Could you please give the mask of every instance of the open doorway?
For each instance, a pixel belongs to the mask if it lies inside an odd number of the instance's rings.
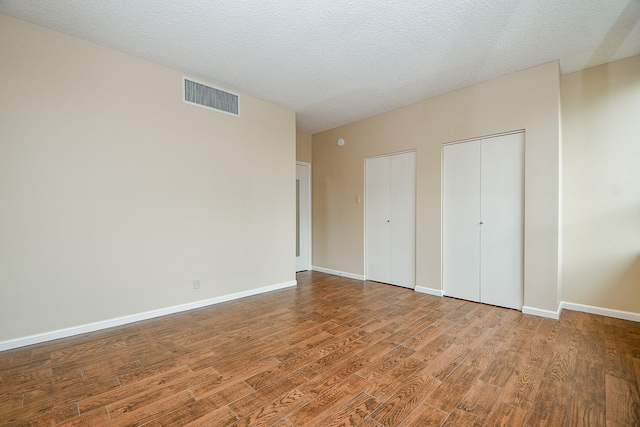
[[[311,164],[303,162],[297,162],[296,165],[296,272],[308,270],[310,266],[311,250],[311,224],[310,173]]]

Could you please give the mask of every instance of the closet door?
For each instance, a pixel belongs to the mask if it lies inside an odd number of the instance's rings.
[[[390,193],[391,184],[390,173],[390,163],[389,156],[366,159],[365,167],[365,227],[366,275],[367,279],[386,283],[390,282]]]
[[[480,153],[481,145],[479,140],[468,142],[448,145],[444,146],[443,188],[443,288],[445,295],[478,302],[480,298],[480,195]]]
[[[415,152],[409,152],[390,156],[390,279],[390,283],[401,286],[411,288],[415,288],[415,225],[416,191],[416,163]]]
[[[415,152],[405,153],[366,159],[365,168],[365,231],[366,275],[367,279],[411,288],[415,286]]]
[[[523,289],[524,133],[519,133],[448,145],[444,147],[443,172],[443,290],[445,295],[521,310],[523,303]]]
[[[483,225],[481,227],[481,268],[481,302],[510,308],[521,309],[523,304],[523,266],[524,222],[523,218],[524,206],[524,133],[519,133],[491,138],[483,139],[481,150],[482,166],[480,179],[482,187],[481,208]]]

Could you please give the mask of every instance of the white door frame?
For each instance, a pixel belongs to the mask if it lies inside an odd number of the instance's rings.
[[[311,202],[312,198],[311,189],[311,164],[306,162],[296,161],[296,166],[301,166],[306,167],[308,176],[307,177],[308,186],[307,190],[308,198],[306,205],[308,209],[308,214],[307,218],[308,224],[308,229],[307,238],[308,246],[307,250],[308,256],[306,267],[300,270],[298,268],[297,261],[296,264],[296,271],[312,270],[311,264],[312,256],[312,227]],[[300,203],[305,203],[302,199]],[[297,170],[296,173],[297,176]]]

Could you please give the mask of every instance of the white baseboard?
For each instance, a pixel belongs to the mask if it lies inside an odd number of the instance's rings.
[[[336,270],[321,267],[313,266],[310,268],[314,271],[316,271],[328,274],[345,277],[357,280],[362,280],[362,281],[366,280],[365,276]]]
[[[559,319],[561,312],[565,309],[582,312],[631,321],[640,322],[640,313],[629,312],[593,306],[567,302],[563,301],[556,312],[527,306],[523,307],[522,311],[524,314],[528,314],[555,319]]]
[[[444,296],[443,291],[444,290],[430,288],[421,286],[416,286],[415,289],[416,292],[423,293],[435,296],[442,297]]]
[[[291,281],[222,296],[155,310],[121,317],[54,331],[0,342],[0,351],[3,351],[39,343],[119,326],[136,322],[204,307],[256,295],[290,287],[297,286],[297,280]]]
[[[543,317],[549,318],[557,320],[559,319],[562,308],[561,307],[556,311],[547,310],[533,307],[523,306],[522,311],[523,314],[528,314]]]
[[[599,315],[620,319],[633,321],[640,322],[640,313],[629,312],[592,306],[580,304],[565,302],[563,301],[561,304],[561,309],[565,309]]]

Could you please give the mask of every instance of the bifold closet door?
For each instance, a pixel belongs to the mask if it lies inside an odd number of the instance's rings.
[[[365,231],[366,275],[367,279],[410,288],[415,288],[415,204],[416,174],[415,151],[387,156],[366,159],[365,168]]]
[[[390,195],[391,182],[390,175],[390,163],[389,156],[366,159],[365,168],[365,227],[366,279],[387,283],[391,281],[390,268],[390,206],[391,202]]]
[[[409,152],[390,156],[390,261],[390,283],[400,286],[411,288],[415,288],[415,222],[416,198],[416,159],[415,152]]]
[[[445,295],[521,310],[523,297],[523,258],[524,142],[524,133],[517,133],[444,146],[443,185],[443,288]]]
[[[517,133],[482,140],[481,153],[482,160],[481,181],[482,190],[481,205],[482,224],[481,229],[481,297],[480,302],[511,308],[521,309],[523,304],[523,258],[524,236],[524,133]]]
[[[480,140],[444,146],[443,194],[443,288],[445,295],[478,302],[480,301],[480,172],[480,163],[481,159]]]

